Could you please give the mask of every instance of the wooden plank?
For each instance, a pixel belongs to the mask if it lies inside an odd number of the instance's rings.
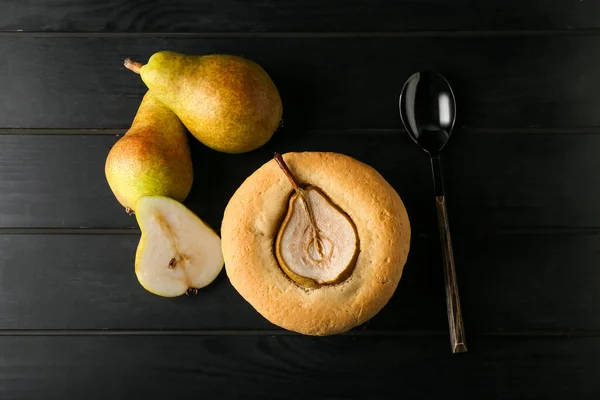
[[[92,135],[22,135],[0,135],[0,190],[8,195],[0,196],[0,227],[43,227],[137,228],[135,218],[127,215],[114,197],[104,177],[104,162],[109,150],[118,138],[114,136]],[[192,138],[191,142],[195,173],[195,183],[186,204],[218,231],[220,227],[223,213],[229,199],[245,178],[270,159],[275,151],[336,151],[348,154],[366,162],[373,162],[385,152],[387,160],[373,166],[384,167],[381,171],[402,194],[410,192],[415,196],[405,196],[406,206],[412,209],[418,208],[421,200],[430,190],[428,166],[420,151],[412,145],[407,137],[400,134],[366,134],[338,132],[293,132],[285,128],[267,146],[257,151],[242,155],[228,155],[210,150]],[[416,159],[422,162],[408,164],[401,170],[397,163],[398,157],[402,160]]]
[[[3,12],[0,16],[0,30],[8,31],[113,32],[223,32],[304,31],[334,32],[339,31],[379,31],[392,32],[412,30],[444,30],[569,29],[596,28],[600,25],[596,17],[600,11],[599,3],[592,1],[547,0],[527,1],[510,0],[481,1],[455,0],[451,2],[440,0],[418,1],[403,0],[391,2],[382,0],[364,1],[337,0],[328,2],[291,0],[281,1],[191,0],[139,2],[90,0],[75,2],[66,2],[58,0],[33,0],[26,2],[18,0],[4,1]]]
[[[596,273],[600,246],[600,234],[510,234],[506,235],[482,234],[463,234],[459,231],[453,238],[457,270],[467,329],[494,331],[529,330],[534,331],[548,330],[571,331],[600,329],[600,309],[595,305],[600,303],[600,274]]]
[[[596,337],[584,338],[535,338],[473,337],[471,353],[458,356],[449,354],[445,337],[385,337],[373,338],[341,337],[322,339],[299,337],[45,337],[0,337],[3,354],[0,361],[0,395],[7,399],[48,399],[81,398],[91,399],[142,398],[182,398],[196,392],[207,398],[231,399],[248,398],[275,398],[298,399],[317,394],[321,398],[365,399],[380,398],[450,398],[525,399],[548,398],[593,399],[600,395],[598,358],[600,354],[600,339]]]
[[[512,135],[508,136],[496,135],[485,137],[467,134],[461,135],[459,130],[442,154],[451,224],[467,227],[502,228],[519,227],[600,227],[600,212],[596,212],[600,199],[600,189],[597,184],[598,178],[595,172],[600,170],[600,159],[595,155],[600,147],[600,137],[595,135]]]
[[[458,131],[442,155],[452,229],[563,228],[600,228],[600,193],[596,174],[600,169],[600,135],[473,134]],[[135,218],[128,216],[114,198],[104,178],[104,159],[118,137],[110,135],[16,135],[0,135],[0,228],[28,227],[33,228],[137,228]],[[262,149],[243,155],[228,155],[211,151],[192,138],[192,151],[195,168],[195,184],[186,204],[218,230],[227,201],[245,178],[270,159],[275,151],[334,151],[347,154],[375,167],[400,194],[408,210],[415,234],[435,231],[435,216],[428,158],[401,131],[300,131],[285,127]]]
[[[232,288],[224,273],[212,284],[192,297],[166,299],[147,293],[138,283],[132,268],[138,235],[19,235],[0,235],[0,329],[23,330],[39,329],[60,330],[66,329],[171,330],[270,330],[276,328],[261,317]],[[520,234],[497,235],[461,232],[457,230],[454,235],[457,271],[468,334],[480,332],[518,331],[600,331],[600,275],[597,264],[600,235]],[[410,256],[398,289],[389,304],[358,332],[434,331],[445,333],[447,328],[441,261],[438,253],[439,243],[436,236],[415,236],[412,241]]]
[[[93,227],[98,228],[135,226],[135,218],[129,217],[115,199],[106,181],[104,174],[105,157],[116,140],[116,136],[88,136],[84,135],[72,136],[35,136],[3,135],[0,139],[0,190],[3,194],[0,199],[0,226],[5,227]]]
[[[164,299],[146,292],[138,283],[134,271],[133,262],[139,237],[134,235],[0,235],[0,246],[4,249],[0,257],[2,268],[0,283],[2,290],[0,297],[0,325],[2,329],[140,329],[148,328],[164,329],[237,329],[252,327],[257,329],[270,328],[234,290],[223,273],[212,285],[193,297],[185,296],[174,299]]]
[[[399,93],[404,82],[413,72],[424,69],[440,70],[451,80],[458,100],[458,126],[477,128],[544,128],[600,126],[600,69],[589,67],[600,63],[600,35],[575,33],[566,35],[496,36],[427,36],[423,37],[319,38],[284,37],[274,38],[145,37],[42,37],[15,35],[0,37],[0,128],[125,128],[129,126],[145,88],[140,79],[122,67],[122,60],[128,56],[145,62],[153,52],[165,49],[194,54],[222,52],[244,55],[261,63],[274,79],[281,92],[284,104],[284,119],[287,126],[298,130],[322,128],[397,128],[401,126],[397,105]]]

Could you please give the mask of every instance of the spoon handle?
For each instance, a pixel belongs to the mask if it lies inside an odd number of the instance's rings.
[[[441,168],[439,157],[433,156],[431,161],[434,178],[434,182],[436,193],[436,202],[440,239],[442,247],[447,307],[452,353],[461,353],[467,351],[465,334],[459,296],[451,238],[447,210],[442,180]]]

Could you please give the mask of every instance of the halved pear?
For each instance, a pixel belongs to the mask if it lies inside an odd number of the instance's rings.
[[[295,283],[307,287],[318,287],[322,285],[338,283],[348,278],[353,271],[359,251],[359,240],[356,228],[350,217],[340,208],[336,205],[318,188],[311,186],[303,188],[298,186],[288,168],[280,155],[276,154],[275,159],[291,182],[295,192],[290,199],[287,214],[279,230],[275,245],[276,257],[281,268]]]
[[[147,290],[155,294],[166,297],[175,297],[186,293],[190,288],[199,289],[211,283],[218,275],[224,264],[219,236],[197,216],[179,202],[170,198],[161,196],[142,196],[136,203],[136,217],[142,232],[136,255],[135,271],[140,284]]]

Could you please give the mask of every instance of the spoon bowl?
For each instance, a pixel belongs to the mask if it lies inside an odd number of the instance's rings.
[[[399,101],[400,116],[411,138],[425,151],[432,155],[437,155],[446,144],[452,132],[456,117],[456,103],[454,94],[448,81],[439,73],[425,71],[416,73],[409,77],[402,90]]]

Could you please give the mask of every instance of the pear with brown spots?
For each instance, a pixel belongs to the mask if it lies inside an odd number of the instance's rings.
[[[253,61],[233,55],[217,55],[193,56],[164,51],[154,54],[145,65],[126,58],[124,65],[129,69],[141,75],[142,80],[159,99],[174,112],[193,135],[201,142],[213,149],[229,153],[244,153],[261,147],[270,139],[280,123],[282,115],[282,102],[276,86],[262,67]]]
[[[107,158],[105,166],[105,174],[109,185],[119,202],[129,210],[133,210],[137,200],[143,195],[154,195],[167,196],[182,202],[187,197],[193,182],[193,167],[185,128],[174,113],[149,92],[144,97],[130,129],[112,148]]]

